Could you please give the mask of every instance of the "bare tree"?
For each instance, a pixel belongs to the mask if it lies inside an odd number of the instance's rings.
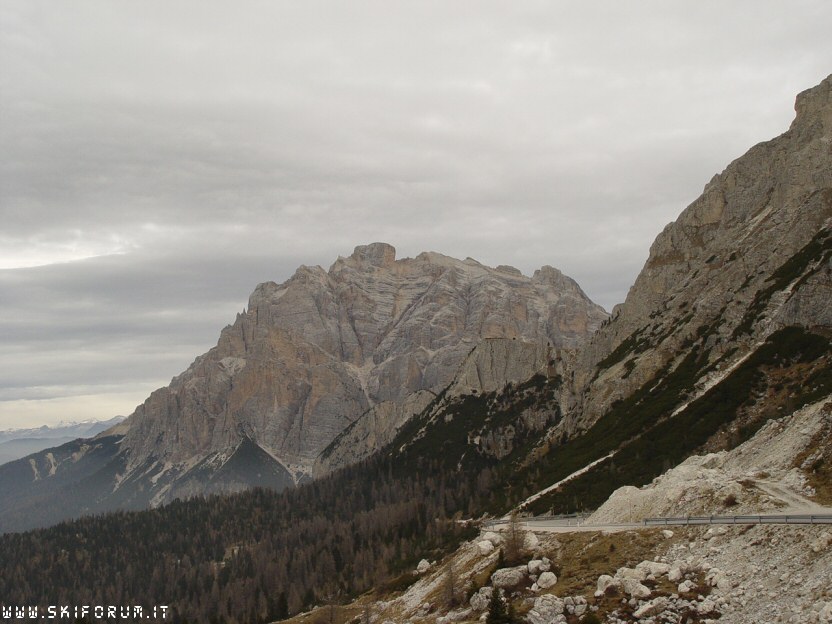
[[[511,512],[505,539],[505,557],[507,565],[516,565],[522,559],[524,540],[524,533],[520,526],[517,510]]]
[[[446,602],[449,607],[456,607],[459,603],[458,578],[453,560],[451,560],[446,569],[444,578],[443,587]]]

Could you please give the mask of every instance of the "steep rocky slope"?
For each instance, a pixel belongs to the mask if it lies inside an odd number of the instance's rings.
[[[787,133],[752,148],[708,183],[703,194],[657,237],[650,250],[650,256],[623,304],[615,307],[610,322],[591,339],[576,368],[577,395],[567,423],[571,428],[584,428],[599,418],[616,401],[631,394],[664,367],[683,357],[692,342],[705,330],[710,360],[743,355],[771,331],[787,325],[832,326],[829,292],[832,276],[829,269],[830,230],[832,210],[832,76],[796,97],[796,117]]]
[[[316,462],[315,474],[323,474],[337,467],[357,462],[393,441],[402,426],[412,418],[426,412],[437,413],[451,402],[467,395],[481,395],[501,391],[508,384],[525,382],[536,374],[555,376],[556,363],[569,351],[555,349],[547,344],[502,338],[489,338],[482,341],[469,353],[458,370],[454,379],[441,393],[441,398],[428,391],[421,391],[410,395],[402,402],[385,402],[372,408],[349,426],[320,454]],[[491,431],[491,437],[499,436],[499,431]]]
[[[141,507],[191,495],[263,485],[279,489],[358,460],[389,442],[404,422],[420,411],[453,380],[457,370],[481,340],[503,340],[519,346],[502,348],[499,368],[480,365],[487,386],[505,384],[501,376],[529,377],[543,361],[544,354],[577,347],[608,317],[603,310],[589,300],[574,281],[548,266],[529,277],[510,267],[489,268],[471,259],[461,261],[435,253],[423,253],[412,259],[396,260],[394,247],[380,243],[357,247],[350,257],[340,257],[327,271],[320,267],[300,267],[292,278],[280,285],[271,282],[259,285],[249,299],[248,309],[222,331],[218,344],[165,387],[154,392],[124,424],[102,436],[116,441],[106,445],[113,461],[95,471],[96,495],[70,506],[81,512],[117,507]],[[84,461],[87,445],[68,453],[57,450],[50,455],[64,459],[54,465],[45,452],[0,471],[0,482],[23,497],[3,501],[0,515],[13,512],[21,522],[34,511],[26,503],[41,492],[54,493],[55,476],[78,471],[69,464]],[[527,348],[533,361],[513,360],[511,354]],[[335,441],[323,459],[319,455]]]

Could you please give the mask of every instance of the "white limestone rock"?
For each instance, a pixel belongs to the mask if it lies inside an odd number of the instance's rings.
[[[823,531],[816,540],[812,542],[811,547],[812,552],[819,553],[826,550],[832,543],[832,534],[828,531]]]
[[[600,575],[597,581],[597,590],[595,594],[598,597],[602,596],[607,592],[608,588],[612,588],[617,591],[621,588],[621,580],[609,575]]]
[[[697,612],[701,615],[710,615],[714,614],[717,610],[717,605],[712,599],[708,598],[698,603],[696,608]]]
[[[494,587],[505,589],[515,587],[524,581],[528,572],[526,565],[514,567],[498,569],[491,575],[491,582]]]
[[[547,594],[536,598],[532,608],[526,616],[527,620],[529,624],[549,624],[565,622],[566,621],[563,615],[565,606],[563,600],[550,594]]]
[[[615,577],[622,580],[629,579],[635,580],[641,582],[647,579],[649,573],[647,569],[638,567],[636,568],[621,567],[616,572]]]
[[[654,579],[660,576],[669,574],[670,566],[669,564],[652,561],[643,561],[636,566],[636,569],[645,571],[647,575],[645,578],[652,578]]]
[[[626,594],[636,599],[645,599],[650,597],[651,593],[650,589],[639,581],[633,578],[625,578],[621,580],[621,587]]]
[[[482,611],[488,608],[492,596],[493,588],[489,586],[481,588],[471,596],[469,603],[471,607],[474,611]]]
[[[536,582],[539,587],[543,589],[549,589],[557,583],[558,577],[553,573],[549,571],[541,573]]]
[[[483,540],[477,543],[478,552],[483,556],[486,556],[490,554],[494,551],[494,545],[491,541],[487,540]]]
[[[695,583],[691,580],[685,580],[679,584],[677,588],[677,592],[681,594],[688,593],[692,592],[697,587]]]
[[[639,619],[657,615],[666,610],[670,604],[666,597],[657,597],[645,603],[634,611],[633,615]]]
[[[540,542],[536,534],[532,532],[527,532],[524,534],[523,545],[524,549],[531,552],[535,551],[538,547]]]

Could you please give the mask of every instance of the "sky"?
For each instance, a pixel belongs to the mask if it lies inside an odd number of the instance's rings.
[[[0,429],[125,415],[212,345],[260,281],[285,281],[299,264],[326,266],[358,245],[381,240],[395,245],[401,258],[429,250],[490,265],[509,264],[528,274],[548,263],[576,279],[591,298],[608,309],[624,299],[656,235],[700,194],[708,180],[754,144],[785,132],[793,118],[794,96],[832,72],[832,4],[828,0],[577,2],[548,1],[292,2],[147,1],[143,2],[6,0],[0,3]]]

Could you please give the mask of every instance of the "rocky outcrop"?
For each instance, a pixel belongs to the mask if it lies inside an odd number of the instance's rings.
[[[338,435],[321,453],[316,459],[311,471],[314,477],[319,477],[338,468],[356,463],[369,456],[392,441],[399,430],[409,419],[423,411],[437,397],[432,391],[420,390],[405,397],[400,401],[385,401],[370,408]]]
[[[477,345],[463,362],[454,380],[445,393],[449,396],[483,393],[500,390],[507,384],[525,381],[537,373],[553,373],[559,354],[551,345],[512,339],[486,339]]]
[[[525,339],[487,338],[478,343],[463,361],[453,381],[443,392],[443,399],[449,399],[470,394],[479,394],[502,390],[507,384],[523,382],[538,373],[553,377],[563,367],[563,357],[571,357],[571,351],[564,349],[557,350],[547,342],[529,342]],[[402,425],[414,416],[424,411],[436,396],[431,391],[418,391],[399,401],[386,401],[371,408],[345,429],[318,457],[313,468],[313,474],[319,476],[339,467],[360,461],[392,441]],[[481,446],[489,448],[492,455],[499,455],[502,447],[509,448],[503,431],[491,430],[480,438]],[[538,411],[530,411],[525,415],[527,419],[537,418],[540,422],[525,424],[542,430],[548,421],[548,415]]]

